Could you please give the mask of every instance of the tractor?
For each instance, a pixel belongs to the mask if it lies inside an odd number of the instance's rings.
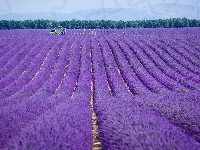
[[[57,26],[59,27],[52,28],[50,32],[50,35],[57,35],[55,34],[60,35],[65,35],[66,33],[66,28],[61,27],[63,26]]]

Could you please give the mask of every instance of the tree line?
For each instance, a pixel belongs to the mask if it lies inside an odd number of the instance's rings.
[[[168,19],[148,20],[141,20],[125,21],[119,20],[121,21],[103,20],[74,20],[76,19],[62,21],[46,20],[41,19],[37,20],[26,20],[22,21],[8,20],[0,20],[0,30],[11,29],[48,29],[52,26],[56,27],[57,26],[62,26],[68,29],[113,29],[134,28],[172,28],[193,27],[200,27],[200,20],[183,18],[172,18]]]

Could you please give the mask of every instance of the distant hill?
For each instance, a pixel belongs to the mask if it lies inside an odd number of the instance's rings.
[[[39,19],[58,20],[56,21],[65,20],[77,19],[82,20],[102,20],[100,19],[109,20],[113,20],[117,21],[121,20],[125,21],[132,20],[156,19],[178,18],[182,18],[185,17],[189,19],[195,19],[200,20],[200,8],[199,6],[195,8],[195,7],[190,5],[174,4],[156,4],[151,7],[147,6],[134,8],[104,8],[106,9],[99,8],[101,9],[82,10],[71,13],[67,13],[67,14],[63,13],[45,12],[30,13],[24,14],[11,13],[7,14],[0,14],[0,20],[30,20],[28,19],[34,20]]]

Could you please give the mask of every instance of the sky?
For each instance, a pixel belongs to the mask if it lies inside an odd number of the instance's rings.
[[[84,10],[100,8],[115,8],[113,7],[122,8],[133,8],[148,5],[146,6],[150,6],[154,4],[161,3],[165,4],[166,3],[170,3],[171,5],[176,4],[182,4],[196,6],[200,6],[200,0],[0,0],[0,14],[11,13],[21,13],[42,12],[54,12],[69,13],[74,12],[80,10]]]

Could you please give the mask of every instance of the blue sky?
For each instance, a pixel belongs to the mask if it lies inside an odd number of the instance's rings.
[[[5,13],[18,13],[39,12],[56,12],[69,13],[80,10],[94,9],[97,8],[113,8],[111,7],[133,8],[137,6],[149,5],[159,3],[171,3],[172,5],[175,3],[180,4],[184,4],[196,6],[200,6],[200,0],[0,0],[1,5],[0,6],[0,14]]]

